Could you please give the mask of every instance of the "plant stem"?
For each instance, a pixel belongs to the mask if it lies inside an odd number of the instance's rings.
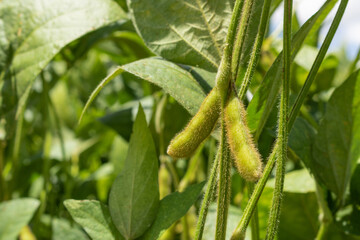
[[[224,106],[226,102],[226,98],[229,85],[231,78],[231,70],[232,56],[237,29],[239,16],[240,16],[242,3],[243,0],[236,0],[234,8],[232,15],[230,24],[226,39],[226,43],[223,51],[223,54],[216,78],[216,87],[220,90],[221,105]]]
[[[348,1],[349,0],[341,0],[339,7],[332,23],[324,41],[314,62],[303,86],[293,106],[290,116],[296,116],[291,118],[289,124],[292,125],[298,112],[306,97],[311,85],[315,78],[322,62],[326,54],[332,40],[336,32],[345,11]]]
[[[276,153],[279,146],[278,142],[276,142],[272,152],[269,157],[268,161],[265,167],[264,172],[262,177],[256,185],[253,193],[245,209],[242,217],[240,221],[231,238],[233,240],[237,239],[241,239],[241,237],[245,235],[245,232],[256,205],[260,197],[268,179],[274,166],[275,162]],[[333,28],[337,29],[338,23],[336,26],[334,23],[335,21],[339,21],[337,16],[340,15],[342,16],[348,1],[349,0],[343,0],[340,5],[337,12],[329,31]],[[288,122],[288,131],[290,131],[299,112],[300,107],[295,109],[296,105],[294,105],[291,111]],[[301,98],[297,104],[302,105],[305,99],[306,98]],[[322,59],[317,57],[315,61],[320,61],[320,59],[322,63],[323,57]],[[308,90],[303,94],[307,95]],[[342,5],[345,4],[345,6]]]
[[[7,188],[6,184],[3,169],[4,169],[5,161],[4,156],[5,142],[6,144],[5,140],[0,139],[0,189],[2,189],[0,192],[0,202],[6,200],[7,200]]]
[[[218,192],[217,213],[216,227],[215,240],[225,240],[227,223],[228,209],[230,203],[231,193],[231,165],[229,149],[227,144],[226,137],[226,132],[225,125],[224,114],[222,111],[221,122],[221,128],[220,157],[220,171]]]
[[[358,52],[356,56],[349,68],[348,76],[349,76],[355,71],[357,64],[360,59],[360,49],[359,47]]]
[[[327,204],[326,199],[324,195],[324,191],[318,183],[316,183],[316,194],[318,202],[321,212],[321,225],[316,237],[316,240],[321,240],[325,239],[327,231],[333,220],[332,214]]]
[[[248,66],[242,83],[238,94],[239,98],[242,100],[245,95],[246,92],[249,84],[250,83],[257,65],[260,56],[260,52],[264,37],[267,27],[269,19],[270,8],[272,0],[265,0],[263,5],[258,33],[256,36],[255,42],[253,48]],[[239,72],[238,71],[237,78],[239,78]]]
[[[237,75],[240,57],[240,55],[243,45],[246,34],[246,30],[250,19],[251,9],[253,5],[254,1],[255,0],[243,0],[242,7],[242,11],[241,16],[239,21],[237,35],[235,40],[231,66],[232,66],[232,79],[234,79],[235,80]]]
[[[199,240],[202,239],[203,232],[209,207],[212,199],[214,195],[216,187],[216,181],[218,173],[218,167],[219,163],[220,155],[221,152],[219,147],[218,152],[214,161],[211,171],[210,177],[208,181],[206,191],[201,206],[195,234],[195,240]]]
[[[258,240],[260,239],[259,230],[259,223],[257,207],[255,207],[253,215],[251,219],[251,239],[254,240]],[[250,198],[252,193],[254,189],[254,183],[250,182],[247,183],[248,187],[249,198]]]
[[[282,88],[280,108],[279,121],[279,130],[277,139],[280,146],[277,151],[276,172],[275,186],[269,220],[267,230],[266,239],[274,240],[278,227],[282,203],[283,188],[284,184],[285,172],[285,167],[287,156],[287,146],[288,138],[287,121],[288,113],[289,93],[290,89],[289,86],[291,75],[291,31],[292,9],[292,0],[284,0],[284,20],[283,43],[284,54],[283,69],[284,74],[282,84]]]

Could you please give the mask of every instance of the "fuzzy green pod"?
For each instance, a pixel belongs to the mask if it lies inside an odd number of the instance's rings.
[[[232,93],[228,101],[224,110],[225,119],[227,134],[228,141],[235,164],[241,176],[248,181],[256,181],[261,177],[262,173],[262,162],[261,157],[257,149],[254,144],[251,134],[247,126],[246,115],[246,111],[242,103],[239,98]]]
[[[199,110],[196,114],[191,120],[185,128],[185,129],[175,136],[170,143],[166,152],[171,156],[175,158],[182,158],[191,156],[197,148],[211,133],[219,117],[220,109],[220,103],[219,92],[217,88],[214,88],[203,101],[201,106]]]

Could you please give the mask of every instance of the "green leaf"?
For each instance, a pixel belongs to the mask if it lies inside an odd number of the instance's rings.
[[[41,203],[35,199],[25,198],[22,199],[17,199],[4,202],[0,203],[0,240],[9,240],[16,239],[21,230],[31,219],[33,215]]]
[[[290,132],[289,137],[288,145],[291,149],[304,163],[311,171],[313,170],[312,161],[312,154],[313,142],[316,134],[316,130],[304,119],[300,117],[298,117],[295,121],[294,125]]]
[[[232,9],[232,0],[226,0],[221,1],[215,0],[198,0],[194,1],[188,0],[181,1],[175,0],[128,0],[129,9],[133,17],[134,24],[148,47],[155,53],[169,60],[176,62],[199,67],[209,70],[216,71],[220,62],[228,26],[229,26]]]
[[[152,112],[154,103],[153,102],[153,96],[143,98],[138,101],[134,101],[128,102],[120,107],[116,112],[110,113],[99,119],[102,123],[112,128],[127,141],[129,141],[131,134],[131,130],[133,126],[133,122],[136,116],[137,111],[139,102],[140,102],[146,114],[146,116],[150,116]]]
[[[93,240],[113,240],[122,239],[122,237],[112,222],[108,207],[98,201],[90,200],[85,200],[81,201],[77,200],[66,200],[64,203],[65,206],[70,213],[70,214],[77,223],[81,225],[88,234]]]
[[[314,192],[316,191],[314,178],[313,179],[306,169],[301,169],[303,170],[298,170],[290,172],[285,175],[285,179],[284,190],[285,192],[294,193],[309,193]],[[275,179],[270,179],[267,184],[267,187],[269,187],[273,188],[275,184]]]
[[[343,199],[347,187],[350,180],[351,174],[355,167],[360,156],[360,77],[359,70],[353,74],[338,88],[333,93],[327,105],[324,118],[320,125],[315,141],[313,152],[314,164],[313,170],[316,176],[326,187],[332,191],[341,199]]]
[[[183,192],[179,193],[179,192],[172,193],[161,200],[158,212],[156,219],[150,228],[145,233],[141,238],[143,240],[154,240],[159,239],[164,232],[169,227],[183,216],[184,216],[189,209],[194,203],[197,199],[205,183],[200,183],[189,187]]]
[[[147,58],[119,67],[104,79],[101,82],[92,93],[87,102],[82,112],[79,122],[87,109],[102,89],[103,87],[117,76],[125,71],[135,76],[159,86],[181,104],[190,114],[194,115],[197,111],[206,95],[204,94],[210,89],[201,89],[205,85],[211,87],[214,75],[204,70],[196,72],[196,68],[187,68],[187,71],[175,64],[168,61],[156,58]]]
[[[130,140],[128,153],[123,171],[119,175],[114,182],[110,192],[109,201],[110,214],[116,227],[126,239],[133,239],[139,237],[148,229],[155,219],[159,205],[158,167],[158,162],[157,155],[152,137],[148,128],[144,112],[140,105],[133,129],[133,133]]]
[[[346,229],[343,228],[348,226],[343,226],[344,222],[339,223],[339,222],[334,223],[333,221],[328,227],[328,231],[324,234],[323,239],[330,240],[360,240],[360,236],[358,235],[353,235],[348,231],[350,230]],[[355,226],[358,228],[359,225]],[[347,224],[349,223],[344,223]]]
[[[4,69],[6,64],[10,64],[10,71],[13,77],[16,81],[18,94],[21,96],[35,78],[48,63],[64,46],[83,35],[117,20],[126,19],[126,15],[120,7],[114,2],[110,0],[81,0],[75,1],[67,0],[63,1],[49,0],[45,1],[37,0],[3,0],[0,6],[1,24],[0,36],[2,36],[0,43],[0,72]]]
[[[280,221],[278,233],[278,238],[279,240],[283,239],[284,240],[290,239],[295,240],[302,240],[315,239],[319,227],[318,218],[318,210],[319,212],[316,196],[314,192],[308,193],[294,193],[284,192],[284,199],[280,217]]]
[[[216,227],[216,212],[217,208],[216,204],[212,204],[211,206],[210,204],[209,210],[204,229],[203,238],[204,239],[214,239]],[[238,208],[234,206],[230,205],[229,208],[226,230],[226,238],[224,239],[230,239],[230,237],[232,233],[235,229],[238,223],[239,219],[241,219],[242,211]],[[251,231],[247,231],[247,235],[250,236],[249,232]]]
[[[53,230],[52,236],[52,240],[65,240],[63,239],[70,240],[86,240],[90,239],[78,228],[71,225],[67,220],[63,219],[54,219],[52,222],[52,232]]]
[[[266,74],[260,87],[254,95],[247,109],[248,115],[248,121],[250,130],[257,133],[257,137],[259,136],[276,102],[281,85],[282,61],[282,53],[280,53],[271,67]],[[310,19],[306,21],[292,39],[292,59],[294,59],[309,33],[314,30],[320,28],[321,24],[331,10],[335,5],[337,1],[327,1]]]
[[[351,199],[355,204],[360,205],[360,164],[359,161],[352,175],[351,181],[350,188]]]

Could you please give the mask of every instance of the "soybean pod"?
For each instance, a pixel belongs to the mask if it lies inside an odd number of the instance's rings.
[[[235,162],[235,165],[241,176],[248,181],[256,181],[261,177],[262,173],[262,162],[261,157],[257,149],[254,144],[252,136],[248,127],[247,126],[246,115],[246,111],[243,104],[239,98],[232,92],[230,95],[224,110],[225,120],[227,133],[227,137],[231,152]]]
[[[183,131],[182,131],[173,138],[166,152],[171,156],[175,158],[182,158],[191,156],[197,148],[211,133],[219,117],[220,111],[220,103],[219,92],[216,86],[208,95],[204,100],[198,112],[197,113],[188,124]]]

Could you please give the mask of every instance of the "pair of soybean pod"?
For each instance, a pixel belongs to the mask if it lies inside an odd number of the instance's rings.
[[[225,122],[227,139],[235,165],[241,176],[248,181],[256,181],[262,176],[262,162],[261,157],[255,145],[251,134],[247,124],[246,115],[246,111],[242,102],[237,96],[234,90],[230,86],[232,85],[228,83],[226,88],[222,87],[221,84],[217,84],[203,101],[201,107],[185,128],[173,138],[168,147],[167,153],[174,158],[183,158],[191,156],[202,142],[211,134],[222,111]],[[223,108],[221,106],[221,101],[223,95],[226,100]],[[224,74],[225,77],[230,77],[230,74]],[[232,82],[227,79],[227,83]]]

